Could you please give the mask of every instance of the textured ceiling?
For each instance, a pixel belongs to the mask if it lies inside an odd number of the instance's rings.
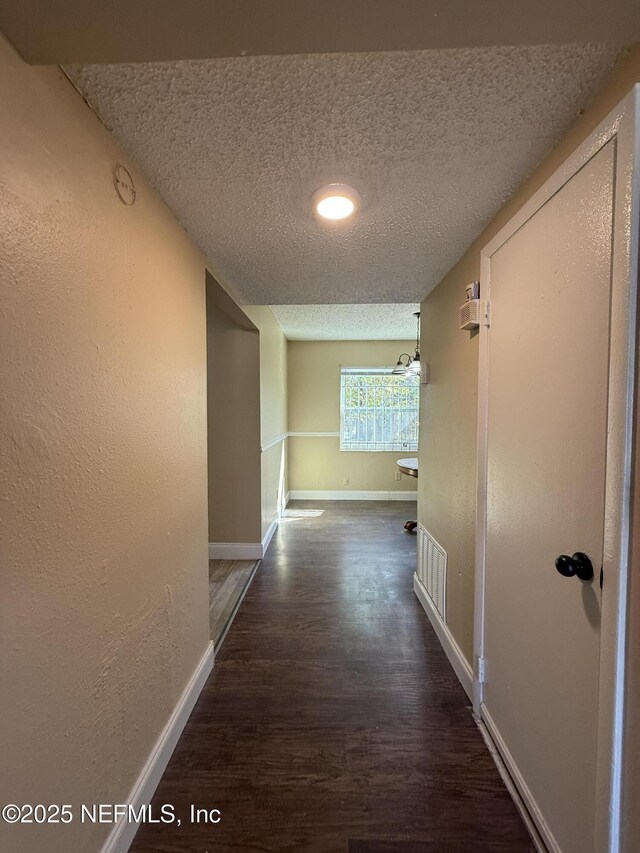
[[[416,337],[416,319],[412,313],[420,310],[419,303],[395,303],[397,304],[281,305],[270,306],[286,337],[290,340],[410,340]]]
[[[382,53],[255,57],[149,64],[73,66],[66,69],[92,106],[139,163],[188,231],[206,253],[216,274],[250,304],[418,302],[445,274],[508,195],[552,147],[603,80],[615,59],[615,47],[575,45]],[[310,202],[313,191],[333,181],[353,185],[362,197],[361,210],[348,222],[325,224],[312,217]]]

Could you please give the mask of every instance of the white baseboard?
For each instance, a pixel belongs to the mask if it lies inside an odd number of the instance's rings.
[[[562,853],[555,842],[535,802],[516,767],[489,714],[483,704],[482,709],[482,719],[477,721],[488,748],[515,803],[519,810],[537,848],[540,853]],[[414,574],[414,591],[428,617],[435,632],[461,684],[470,700],[473,701],[473,670],[448,628],[433,605],[424,586],[418,577]]]
[[[248,560],[253,559],[257,560],[263,557],[275,532],[279,523],[279,514],[272,521],[268,528],[261,542],[253,543],[209,543],[208,547],[209,555],[209,559]]]
[[[561,853],[561,850],[542,815],[533,795],[524,781],[509,751],[499,733],[491,716],[484,705],[481,705],[481,719],[477,721],[478,725],[496,765],[531,835],[537,849],[541,853]]]
[[[414,591],[426,613],[437,636],[460,682],[471,701],[473,701],[473,671],[447,626],[443,621],[433,605],[429,596],[424,586],[418,577],[414,574]]]
[[[265,554],[268,548],[272,538],[278,526],[280,517],[280,512],[272,521],[264,535],[261,545],[262,552],[260,556],[263,557]]]
[[[239,560],[260,559],[262,556],[262,543],[259,542],[255,543],[209,543],[209,559],[220,559]]]
[[[284,501],[284,507],[285,509],[288,504],[290,499],[291,499],[290,496],[291,495],[290,491],[287,491]]]
[[[292,500],[359,500],[408,501],[417,501],[417,491],[413,490],[409,491],[364,491],[342,490],[331,491],[319,490],[292,490],[288,493],[288,497]]]
[[[206,650],[188,682],[169,719],[154,746],[146,762],[127,799],[127,804],[138,810],[141,806],[149,804],[196,702],[212,669],[214,661],[213,643],[209,643]],[[100,853],[127,853],[140,824],[122,820],[114,825]]]

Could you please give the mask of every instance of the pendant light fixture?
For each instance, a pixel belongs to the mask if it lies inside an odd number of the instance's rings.
[[[407,371],[410,364],[411,364],[412,358],[408,353],[402,353],[399,357],[396,366],[392,371],[392,375],[407,375]],[[402,360],[405,356],[407,360],[405,365]]]
[[[413,312],[417,322],[416,343],[415,354],[412,356],[406,353],[402,353],[399,357],[396,366],[392,371],[392,375],[401,375],[410,376],[419,375],[421,370],[420,353],[420,312]],[[402,360],[405,356],[407,360],[406,365]]]

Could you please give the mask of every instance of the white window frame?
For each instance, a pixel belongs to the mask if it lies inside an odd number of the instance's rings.
[[[417,423],[415,440],[382,441],[376,439],[375,434],[367,441],[345,439],[345,416],[347,411],[346,400],[346,388],[345,377],[357,375],[374,376],[390,376],[392,367],[369,368],[341,368],[340,377],[340,450],[348,452],[416,452],[418,448],[418,427]],[[415,377],[406,377],[406,388],[416,389],[416,405],[409,407],[415,413],[417,419],[419,416],[419,396],[420,378],[417,374]],[[375,410],[375,406],[365,406],[361,407],[362,411],[370,411]],[[354,411],[351,407],[348,411]]]

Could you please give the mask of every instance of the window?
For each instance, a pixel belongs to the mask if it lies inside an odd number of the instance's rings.
[[[340,449],[347,451],[416,451],[418,446],[419,376],[404,376],[392,375],[389,368],[342,368],[341,373],[341,402]]]

